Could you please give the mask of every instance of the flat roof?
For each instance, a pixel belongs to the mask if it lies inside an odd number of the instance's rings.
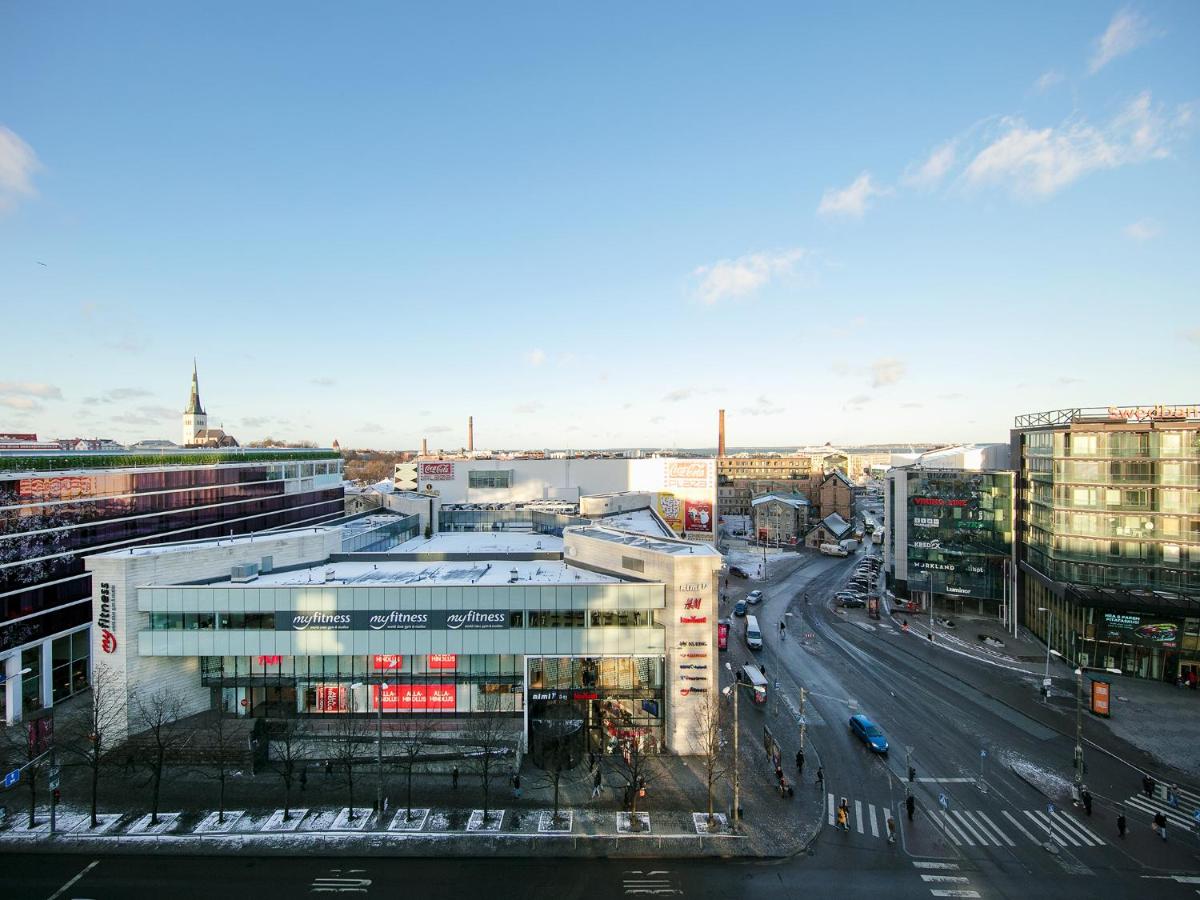
[[[569,533],[667,554],[676,555],[707,555],[719,557],[719,552],[712,546],[706,543],[693,542],[677,539],[659,538],[603,527],[598,524],[588,526],[572,526],[564,530],[564,535]]]
[[[654,537],[673,537],[674,535],[663,528],[662,524],[656,519],[649,509],[641,509],[611,514],[599,517],[595,520],[597,524],[623,531],[638,533]]]
[[[257,544],[267,548],[273,543],[286,540],[293,540],[297,534],[316,533],[342,530],[340,526],[314,526],[284,531],[260,532],[249,535],[236,536],[225,538],[157,544],[120,549],[83,555],[101,557],[146,556],[161,554],[188,552],[199,549],[208,549],[225,546]]]
[[[578,568],[561,561],[534,561],[486,560],[468,561],[421,562],[413,561],[352,562],[325,562],[314,566],[264,574],[243,586],[261,587],[334,586],[389,586],[506,585],[511,583],[534,584],[621,584],[622,579]],[[230,579],[208,583],[212,586],[235,586]],[[517,582],[511,582],[515,569]]]
[[[528,553],[541,551],[563,553],[563,538],[552,535],[529,532],[500,531],[496,532],[444,532],[435,534],[428,539],[421,537],[413,538],[386,551],[390,553],[467,553],[479,555],[494,553]]]

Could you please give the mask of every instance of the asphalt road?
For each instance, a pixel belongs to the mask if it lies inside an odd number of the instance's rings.
[[[810,557],[785,564],[781,577],[765,584],[766,602],[753,609],[763,627],[767,647],[754,654],[745,647],[741,622],[736,622],[726,657],[733,665],[753,658],[766,664],[770,681],[781,681],[768,714],[789,761],[800,738],[793,720],[801,683],[808,689],[807,737],[824,762],[825,784],[817,786],[810,767],[798,789],[845,798],[851,811],[849,831],[826,826],[807,855],[765,862],[514,859],[447,860],[271,858],[90,857],[11,855],[4,857],[4,898],[135,900],[139,898],[286,897],[339,893],[368,897],[407,895],[494,898],[543,895],[565,898],[664,896],[739,898],[885,896],[1030,898],[1196,897],[1200,882],[1200,850],[1194,836],[1178,833],[1165,845],[1132,816],[1127,839],[1116,837],[1115,810],[1137,786],[1132,768],[1099,751],[1089,753],[1088,782],[1098,800],[1092,818],[1070,808],[1047,814],[1047,798],[1011,771],[1013,764],[1044,772],[1047,778],[1069,777],[1073,742],[1050,713],[1036,706],[1036,679],[946,653],[886,622],[870,622],[862,611],[835,611],[827,603],[857,561]],[[845,722],[857,710],[881,724],[893,748],[886,757],[873,754],[850,735]],[[759,723],[750,714],[744,718],[744,740],[749,753]],[[911,789],[918,809],[911,825],[904,814],[904,796]],[[890,813],[898,824],[898,841],[887,842],[886,819]],[[778,639],[778,621],[787,617],[789,638]],[[908,749],[918,780],[907,780]]]

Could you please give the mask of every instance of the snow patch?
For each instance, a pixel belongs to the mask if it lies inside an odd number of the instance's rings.
[[[573,813],[568,810],[560,810],[557,822],[552,811],[545,811],[540,813],[537,832],[545,834],[559,834],[571,832],[573,827]]]
[[[422,831],[430,814],[430,808],[415,808],[411,810],[413,816],[410,821],[407,817],[408,808],[402,808],[396,813],[388,827],[388,831],[413,832],[418,832]]]
[[[622,812],[617,814],[616,820],[617,826],[617,832],[621,834],[629,834],[633,833],[642,834],[649,834],[651,831],[651,823],[649,813],[641,812],[634,814],[627,812]],[[635,817],[639,824],[639,828],[635,831],[633,825],[633,820]]]
[[[709,827],[708,816],[707,812],[693,812],[692,817],[696,833],[701,835],[712,834],[719,834],[728,832],[728,823],[725,815],[721,813],[713,813],[714,824],[712,828]]]
[[[228,833],[236,827],[244,814],[241,810],[231,811],[227,810],[224,814],[224,823],[219,821],[220,815],[218,811],[213,811],[207,814],[203,820],[194,828],[194,833],[201,834],[223,834]]]
[[[151,824],[151,815],[147,814],[138,819],[128,828],[126,833],[130,835],[154,835],[163,834],[170,830],[176,825],[181,813],[177,812],[159,813],[157,824]]]
[[[335,831],[360,831],[364,829],[372,818],[372,813],[364,807],[354,809],[355,814],[354,819],[350,818],[351,809],[343,808],[338,811],[329,829]]]
[[[476,809],[471,812],[466,828],[467,832],[484,831],[500,832],[505,814],[505,810],[489,810],[485,821],[483,810]]]
[[[292,832],[296,831],[307,814],[309,809],[291,809],[290,820],[284,821],[284,810],[276,810],[262,827],[261,832]]]

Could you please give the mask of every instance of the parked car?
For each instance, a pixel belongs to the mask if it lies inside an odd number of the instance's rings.
[[[844,608],[864,608],[866,604],[864,599],[856,596],[844,598],[839,601],[841,606]]]
[[[849,718],[849,728],[852,733],[867,745],[869,749],[876,753],[887,754],[889,747],[888,742],[881,729],[864,715],[858,714]]]
[[[753,590],[747,595],[746,600],[750,605],[756,605],[762,602],[763,598],[763,594],[761,590]]]
[[[735,616],[742,617],[746,615],[747,605],[745,599],[736,601],[733,612]]]
[[[738,566],[731,566],[729,570],[730,574],[736,577],[746,579],[748,575],[745,570]]]

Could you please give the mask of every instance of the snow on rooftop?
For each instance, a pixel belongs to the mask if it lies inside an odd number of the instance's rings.
[[[624,531],[620,531],[594,524],[586,526],[573,526],[564,530],[564,534],[577,534],[581,536],[618,543],[662,553],[677,555],[703,555],[720,556],[719,552],[710,544],[679,539],[661,538]]]
[[[675,537],[667,528],[666,530],[648,509],[641,509],[604,516],[596,520],[596,524],[611,528],[648,535],[654,537]]]
[[[430,538],[417,537],[389,549],[389,553],[468,553],[481,555],[491,553],[525,553],[542,551],[562,553],[563,539],[557,536],[537,533],[500,531],[496,532],[445,532],[434,535]]]
[[[294,540],[298,534],[311,534],[340,530],[336,527],[322,526],[275,532],[260,532],[249,535],[233,536],[224,538],[143,546],[113,550],[89,555],[98,556],[146,556],[158,554],[189,552],[195,550],[249,544],[260,544],[266,547],[273,543],[286,540]]]
[[[253,587],[326,585],[347,586],[434,586],[475,584],[484,585],[502,585],[510,583],[542,584],[617,583],[620,579],[571,566],[561,561],[544,561],[477,560],[473,561],[419,562],[414,561],[356,562],[329,562],[306,568],[263,574],[247,585]],[[220,586],[231,584],[228,580],[214,583]]]

